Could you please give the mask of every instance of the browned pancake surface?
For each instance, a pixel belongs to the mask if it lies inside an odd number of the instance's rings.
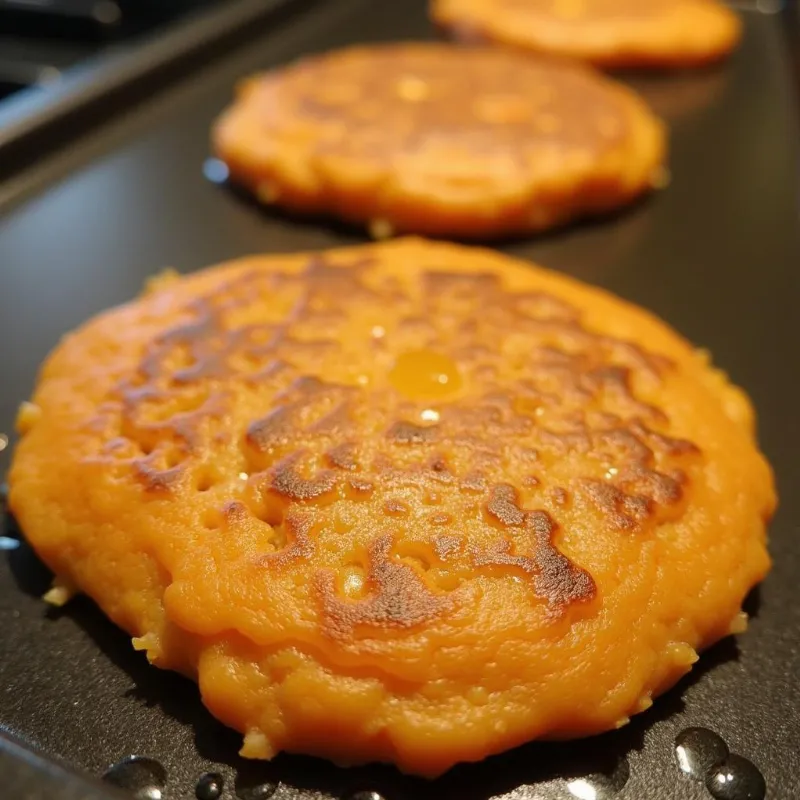
[[[741,23],[736,13],[718,0],[432,0],[431,14],[435,22],[457,39],[472,42],[492,42],[509,45],[531,51],[573,57],[606,67],[697,67],[721,59],[735,48],[741,36]]]
[[[768,570],[764,525],[775,504],[771,473],[754,442],[749,402],[684,341],[648,314],[598,290],[488,251],[404,239],[388,244],[303,255],[254,257],[182,279],[161,281],[142,299],[98,317],[62,342],[44,366],[32,403],[19,417],[23,434],[10,475],[10,503],[32,545],[64,582],[88,593],[155,663],[196,677],[210,711],[245,734],[245,755],[268,758],[281,750],[315,753],[348,763],[386,759],[416,774],[435,775],[462,760],[475,760],[536,737],[579,737],[621,725],[689,669],[698,650],[741,626],[740,602]]]
[[[216,153],[228,164],[233,180],[251,189],[261,201],[296,211],[326,213],[369,226],[378,237],[399,231],[474,238],[519,234],[545,229],[581,216],[607,211],[626,204],[658,182],[664,159],[665,135],[661,124],[631,91],[578,65],[488,48],[461,48],[440,44],[405,44],[353,48],[315,57],[248,80],[213,130]]]

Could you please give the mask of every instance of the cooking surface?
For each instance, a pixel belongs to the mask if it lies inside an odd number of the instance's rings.
[[[225,797],[274,798],[341,797],[373,789],[389,800],[440,798],[480,800],[501,796],[523,800],[709,798],[708,790],[680,773],[674,751],[675,736],[690,726],[705,726],[723,737],[730,750],[754,761],[766,778],[769,798],[793,798],[800,794],[800,691],[800,605],[796,600],[796,576],[800,571],[800,482],[796,355],[800,295],[797,188],[797,129],[793,90],[786,71],[776,17],[750,13],[744,47],[727,67],[693,74],[641,77],[631,80],[673,126],[672,183],[668,190],[616,218],[501,248],[610,289],[655,311],[695,342],[709,348],[734,380],[748,389],[759,411],[761,442],[777,471],[782,506],[772,528],[773,574],[747,604],[755,617],[747,634],[716,646],[702,658],[694,673],[626,728],[585,743],[528,746],[480,765],[461,767],[434,784],[407,778],[386,767],[342,771],[316,760],[282,756],[271,764],[248,764],[235,756],[241,739],[207,715],[191,682],[148,666],[123,635],[83,598],[58,611],[46,609],[38,597],[48,586],[48,575],[25,545],[1,538],[0,569],[0,723],[38,747],[97,776],[131,753],[157,760],[165,774],[146,762],[122,769],[122,779],[145,776],[165,800],[194,797],[197,780],[208,770],[222,773]],[[26,176],[27,202],[8,203],[0,228],[3,280],[0,298],[0,431],[10,435],[15,408],[31,391],[37,366],[62,333],[101,309],[134,297],[147,276],[169,265],[184,272],[252,251],[287,251],[361,241],[359,231],[270,215],[204,176],[209,124],[227,102],[238,76],[306,53],[355,41],[430,36],[421,0],[382,4],[353,0],[321,5],[288,20],[266,37],[80,142],[68,155]],[[0,454],[0,473],[7,467],[12,444]]]
[[[127,2],[114,0],[0,0],[0,101],[22,90],[58,82],[65,72],[100,54],[118,50],[122,42],[131,42],[144,34],[153,32],[186,14],[226,0],[136,0]]]

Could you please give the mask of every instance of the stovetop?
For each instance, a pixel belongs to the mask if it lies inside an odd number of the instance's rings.
[[[269,20],[280,9],[315,5],[322,0],[0,0],[0,199],[8,193],[6,180],[41,162],[45,155],[67,149],[73,140],[166,85],[168,81],[258,34],[259,23]],[[781,15],[789,43],[797,90],[800,95],[800,20],[797,0],[724,0],[740,10]]]
[[[136,103],[266,29],[280,13],[312,5],[319,0],[0,0],[0,183],[44,159],[48,154],[68,148],[70,143],[118,113],[129,111]]]
[[[30,91],[59,81],[67,71],[98,55],[118,49],[123,44],[132,44],[139,37],[153,32],[191,12],[207,6],[223,4],[228,0],[0,0],[0,103],[19,92]]]

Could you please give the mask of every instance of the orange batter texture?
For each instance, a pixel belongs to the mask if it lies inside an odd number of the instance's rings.
[[[697,67],[725,58],[737,45],[741,37],[741,22],[736,13],[718,0],[431,0],[431,16],[438,25],[457,39],[472,42],[496,42],[532,51],[556,54],[577,58],[605,67]]]
[[[493,48],[464,48],[445,44],[419,43],[355,47],[307,59],[243,82],[233,105],[219,118],[212,133],[214,151],[228,165],[232,181],[248,189],[263,203],[306,214],[325,214],[368,227],[377,239],[401,232],[475,240],[534,233],[586,216],[605,213],[623,206],[663,182],[666,145],[665,128],[633,91],[580,65]]]
[[[458,762],[478,760],[533,739],[583,737],[623,725],[692,668],[699,650],[744,627],[742,600],[769,570],[765,526],[776,504],[771,471],[756,446],[750,402],[705,357],[652,315],[602,291],[493,252],[403,238],[387,243],[317,253],[246,258],[187,277],[157,280],[138,301],[103,314],[64,339],[43,367],[33,399],[20,414],[21,438],[10,473],[10,505],[30,541],[64,586],[88,593],[155,665],[195,677],[209,711],[244,734],[243,756],[269,759],[281,750],[314,754],[345,764],[385,760],[410,773],[436,777]]]

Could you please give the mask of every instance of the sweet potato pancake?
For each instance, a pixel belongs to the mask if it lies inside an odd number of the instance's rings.
[[[20,415],[21,438],[10,474],[10,505],[31,543],[65,586],[88,593],[156,665],[195,677],[210,712],[244,734],[244,756],[269,759],[280,750],[317,754],[344,764],[380,760],[428,777],[538,737],[580,737],[620,726],[690,669],[698,650],[743,627],[742,599],[769,569],[764,529],[775,503],[771,471],[755,445],[751,405],[705,358],[654,317],[597,289],[488,251],[412,239],[312,254],[250,257],[188,277],[158,280],[140,300],[100,316],[65,338],[45,364],[32,401]]]
[[[741,34],[741,23],[736,13],[717,0],[432,0],[431,13],[436,23],[455,37],[473,42],[493,41],[535,51],[571,56],[607,67],[693,67],[715,61],[727,55],[738,44]]]
[[[297,212],[324,213],[367,226],[382,239],[397,231],[463,238],[486,238],[539,231],[585,215],[601,213],[623,206],[658,182],[663,172],[665,137],[663,126],[632,91],[579,65],[492,48],[422,43],[358,47],[311,58],[243,82],[236,100],[215,125],[212,142],[218,156],[227,163],[233,181],[251,190],[259,200]]]

